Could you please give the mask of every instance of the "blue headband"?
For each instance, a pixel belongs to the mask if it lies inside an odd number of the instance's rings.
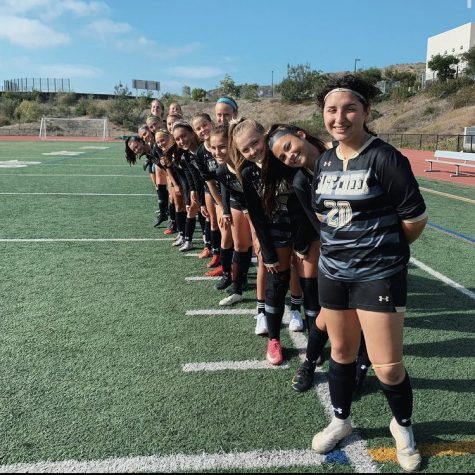
[[[238,107],[236,102],[232,99],[227,97],[222,97],[217,100],[217,103],[224,103],[232,107],[234,111],[237,111]]]

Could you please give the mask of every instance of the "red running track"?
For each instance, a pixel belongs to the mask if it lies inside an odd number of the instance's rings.
[[[433,168],[438,171],[428,172],[424,172],[431,166],[424,160],[434,158],[434,152],[429,151],[406,149],[399,149],[410,161],[415,176],[433,180],[451,182],[475,187],[475,171],[468,171],[462,167],[460,167],[460,172],[467,176],[451,177],[451,174],[455,173],[455,166],[434,163]]]

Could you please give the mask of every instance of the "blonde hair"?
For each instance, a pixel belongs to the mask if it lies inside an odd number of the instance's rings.
[[[238,179],[242,182],[241,172],[246,165],[246,160],[239,151],[235,143],[235,138],[246,132],[256,132],[265,136],[265,129],[262,124],[252,119],[242,118],[239,120],[230,122],[228,147],[230,158],[237,175]]]

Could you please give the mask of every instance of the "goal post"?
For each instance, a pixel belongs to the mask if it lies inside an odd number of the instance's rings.
[[[96,119],[82,118],[65,118],[43,117],[40,123],[39,138],[42,140],[52,140],[62,138],[76,138],[98,140],[107,140],[109,137],[109,126],[107,118]]]

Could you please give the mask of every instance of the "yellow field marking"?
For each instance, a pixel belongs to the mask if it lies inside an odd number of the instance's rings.
[[[453,199],[465,202],[472,204],[475,204],[475,200],[471,200],[471,199],[450,194],[433,190],[428,188],[422,187],[420,187],[420,190],[423,191],[435,194]]]
[[[465,456],[470,455],[475,453],[475,441],[459,441],[457,442],[447,442],[432,444],[422,444],[418,446],[422,456],[427,457]],[[387,448],[383,447],[378,449],[368,449],[368,451],[373,460],[380,462],[392,462],[397,464],[396,452],[395,448]]]

